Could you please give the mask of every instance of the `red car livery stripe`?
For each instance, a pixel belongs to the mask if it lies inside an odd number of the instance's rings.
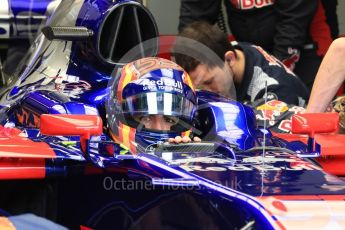
[[[322,156],[322,154],[320,158],[318,158],[318,162],[321,164],[322,168],[322,169],[328,173],[333,174],[339,176],[345,176],[345,170],[344,166],[345,162],[345,155],[341,156],[337,155],[333,156]]]
[[[25,158],[56,158],[55,152],[54,152],[48,144],[41,142],[34,142],[29,139],[25,138],[1,138],[0,136],[0,157],[4,157]]]
[[[316,144],[316,151],[320,151],[321,157],[317,160],[322,166],[323,170],[331,174],[339,176],[345,176],[345,167],[344,169],[345,159],[344,148],[343,148],[345,141],[345,135],[341,134],[316,134],[314,139]]]
[[[279,225],[281,229],[301,229],[301,226],[308,226],[308,224],[313,223],[314,229],[324,229],[330,226],[344,226],[345,220],[343,217],[343,213],[345,213],[345,195],[297,195],[285,196],[279,196],[257,197],[259,201],[276,221],[277,225]]]
[[[2,126],[0,126],[0,157],[23,158],[56,158],[56,154],[48,144],[43,142],[35,142],[27,138],[19,136],[21,132],[20,130],[13,128],[5,128]]]
[[[35,142],[27,138],[19,136],[22,132],[18,129],[12,128],[6,128],[0,125],[0,180],[9,179],[35,179],[44,178],[46,175],[45,159],[50,158],[48,159],[57,158],[55,153],[48,144],[41,142]]]
[[[316,134],[314,138],[316,143],[316,144],[320,145],[321,155],[324,156],[345,156],[343,147],[345,142],[345,135],[339,134]]]
[[[0,180],[21,179],[38,179],[45,178],[46,172],[45,161],[46,160],[37,158],[37,159],[14,158],[0,158]]]
[[[283,139],[287,141],[300,141],[306,144],[308,143],[308,136],[306,135],[298,134],[282,133],[278,133],[272,132],[272,135],[279,138]]]

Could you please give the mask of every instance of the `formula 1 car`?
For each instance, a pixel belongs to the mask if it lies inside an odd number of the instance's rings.
[[[292,130],[295,134],[275,136],[265,127],[257,127],[253,110],[245,105],[209,92],[197,91],[198,103],[195,127],[203,141],[199,143],[173,144],[161,143],[133,152],[112,140],[107,131],[107,112],[105,108],[110,93],[109,83],[114,75],[113,70],[131,60],[122,57],[134,47],[138,52],[130,57],[134,60],[141,57],[156,55],[158,49],[157,28],[151,13],[139,3],[134,1],[80,1],[64,0],[56,10],[38,36],[21,64],[9,79],[9,85],[0,91],[0,214],[7,216],[30,212],[43,216],[72,229],[154,229],[292,229],[309,227],[339,229],[345,221],[345,181],[325,172],[314,158],[326,153],[341,152],[328,142],[337,139],[340,144],[343,137],[333,133],[337,130],[338,120],[337,114],[303,114],[292,117]]]

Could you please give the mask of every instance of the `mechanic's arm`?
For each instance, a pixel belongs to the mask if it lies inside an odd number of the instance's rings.
[[[180,32],[186,25],[187,25],[195,21],[206,21],[212,24],[216,23],[220,11],[221,5],[221,0],[181,0],[180,15],[178,28]]]
[[[329,48],[320,66],[313,85],[311,94],[307,108],[307,112],[313,113],[314,112],[325,112],[332,99],[335,95],[341,84],[345,81],[345,38],[339,38],[334,41]]]
[[[275,6],[278,13],[279,14],[276,25],[276,33],[274,38],[274,42],[273,55],[280,60],[290,68],[293,69],[294,64],[298,61],[300,51],[306,43],[309,32],[309,28],[312,20],[315,14],[318,4],[318,0],[275,0]]]

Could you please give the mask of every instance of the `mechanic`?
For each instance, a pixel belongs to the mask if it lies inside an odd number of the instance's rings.
[[[115,141],[124,145],[135,153],[137,143],[141,146],[148,146],[159,141],[167,141],[179,143],[192,141],[189,136],[191,132],[194,113],[197,101],[194,87],[188,74],[182,68],[172,61],[160,58],[150,57],[146,57],[127,64],[120,70],[116,72],[109,102],[107,109],[108,122],[110,126],[110,134]],[[194,136],[193,141],[200,141],[200,138]]]
[[[305,86],[297,76],[273,56],[264,51],[261,47],[245,43],[239,42],[234,45],[228,42],[227,37],[217,26],[213,26],[206,22],[194,22],[183,29],[176,41],[174,45],[173,50],[175,61],[187,71],[192,79],[195,86],[207,90],[220,94],[227,97],[233,97],[233,83],[235,86],[237,101],[244,102],[254,103],[264,97],[265,93],[265,87],[267,81],[267,100],[279,100],[289,104],[304,106],[308,98],[308,91]]]
[[[339,124],[340,126],[339,133],[345,134],[345,95],[341,96],[332,101],[338,90],[345,80],[345,64],[343,60],[345,59],[345,38],[341,37],[333,41],[326,54],[321,64],[315,79],[308,105],[306,109],[288,106],[278,102],[273,103],[269,102],[263,106],[262,105],[256,108],[257,117],[258,119],[258,111],[262,108],[268,108],[275,109],[275,113],[270,115],[270,120],[276,120],[276,123],[281,122],[274,131],[280,132],[284,131],[288,132],[287,127],[290,127],[286,119],[292,116],[293,114],[301,112],[310,113],[318,113],[334,111],[339,113]],[[260,117],[264,117],[264,112],[262,109],[261,112]]]
[[[337,98],[331,103],[331,102],[339,88],[344,83],[345,77],[345,64],[343,60],[345,59],[345,38],[339,38],[334,40],[326,54],[321,64],[318,72],[316,76],[314,84],[312,90],[310,99],[306,111],[308,113],[313,113],[331,111],[333,110],[339,113],[339,123],[340,127],[339,132],[345,134],[345,97],[344,95]]]
[[[219,14],[221,11],[221,3],[224,2],[228,19],[228,23],[231,31],[237,41],[244,41],[259,45],[279,59],[299,76],[311,91],[314,78],[323,57],[332,41],[331,30],[335,37],[337,32],[336,9],[337,1],[335,0],[271,0],[260,1],[248,0],[182,0],[181,3],[180,14],[179,31],[192,22],[203,20],[213,24],[219,19]]]
[[[310,99],[307,108],[307,112],[313,113],[314,112],[325,112],[330,104],[332,99],[335,95],[337,91],[345,79],[345,62],[344,64],[345,56],[345,38],[339,38],[334,40],[326,54],[321,64],[318,72],[316,76],[314,84],[312,90]]]

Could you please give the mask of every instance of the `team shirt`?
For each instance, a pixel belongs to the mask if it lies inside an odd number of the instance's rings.
[[[265,51],[260,47],[247,43],[239,42],[235,44],[235,48],[243,51],[245,56],[245,68],[243,80],[241,84],[236,86],[237,100],[243,102],[255,103],[259,100],[265,98],[265,87],[267,83],[267,100],[278,100],[290,104],[304,107],[309,97],[308,90],[299,78],[285,66],[276,58]]]

